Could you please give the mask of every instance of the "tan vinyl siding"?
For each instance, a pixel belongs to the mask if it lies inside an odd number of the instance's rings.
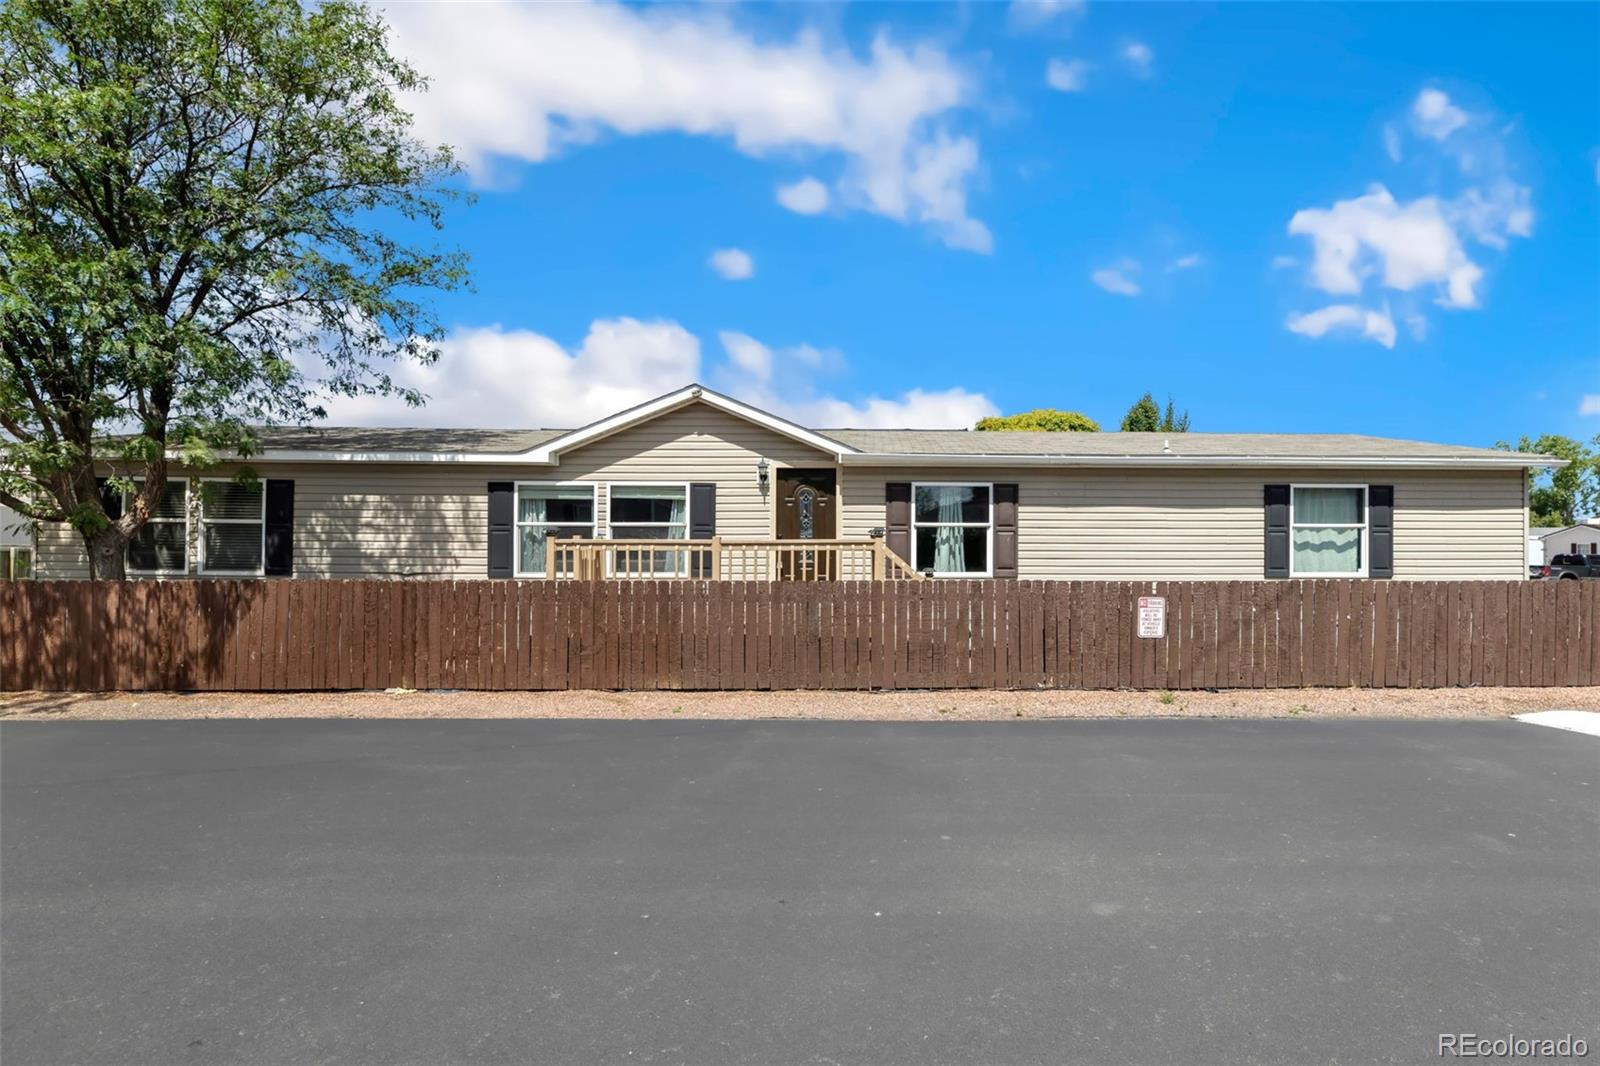
[[[36,576],[42,579],[87,579],[89,575],[88,561],[81,537],[65,523],[41,523],[38,531],[36,547]]]
[[[843,536],[860,537],[885,523],[884,486],[887,481],[1015,482],[1019,484],[1018,530],[1020,578],[1105,580],[1260,579],[1263,575],[1262,487],[1268,483],[1394,484],[1395,488],[1395,577],[1417,579],[1513,579],[1525,577],[1521,471],[1264,471],[1187,469],[1182,471],[934,468],[919,470],[848,467],[841,480]]]
[[[525,479],[631,482],[709,482],[717,484],[717,532],[729,537],[772,537],[774,532],[771,490],[763,497],[757,489],[757,461],[764,456],[772,466],[774,481],[778,467],[833,467],[833,457],[770,430],[706,405],[692,405],[594,442],[562,458],[561,463],[548,474],[529,474]],[[606,522],[606,498],[601,492],[599,521]]]
[[[757,461],[764,456],[775,470],[784,466],[832,466],[832,457],[757,425],[705,405],[692,405],[594,442],[569,454],[557,467],[371,463],[261,464],[260,476],[295,480],[295,575],[301,577],[385,577],[480,578],[487,573],[487,483],[493,481],[576,481],[600,483],[597,520],[605,528],[606,483],[671,483],[710,482],[717,485],[717,530],[725,536],[768,537],[773,534],[771,492],[762,497],[757,488]],[[88,577],[80,539],[63,525],[41,534],[39,560],[41,577]],[[233,467],[222,467],[206,476],[231,474]]]

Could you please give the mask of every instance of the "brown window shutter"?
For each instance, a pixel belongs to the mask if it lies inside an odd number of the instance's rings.
[[[1014,579],[1018,577],[1018,534],[1017,530],[1019,495],[1019,485],[1015,483],[994,484],[993,519],[993,539],[994,547],[993,576],[998,579]]]
[[[911,559],[911,482],[890,482],[885,485],[886,503],[886,546],[909,564]]]

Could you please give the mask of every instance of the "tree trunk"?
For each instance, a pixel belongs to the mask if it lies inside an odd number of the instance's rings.
[[[83,538],[86,546],[92,578],[118,580],[125,579],[126,546],[129,538],[113,525],[93,534],[85,534]]]

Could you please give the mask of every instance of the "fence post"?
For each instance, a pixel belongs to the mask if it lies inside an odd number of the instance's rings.
[[[711,559],[710,576],[711,580],[720,580],[722,575],[722,541],[720,535],[714,535],[711,539]]]
[[[557,538],[555,533],[549,531],[546,535],[546,552],[545,575],[547,580],[556,580],[558,568],[557,545]]]
[[[885,545],[883,540],[874,538],[873,545],[872,568],[872,578],[875,582],[884,580],[885,574]]]

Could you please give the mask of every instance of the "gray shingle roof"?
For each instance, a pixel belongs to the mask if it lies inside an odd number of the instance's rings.
[[[887,455],[1056,457],[1068,462],[1075,458],[1158,457],[1167,454],[1193,458],[1228,460],[1259,458],[1437,459],[1442,460],[1495,458],[1510,462],[1508,453],[1489,449],[1355,435],[1323,434],[1128,433],[987,432],[929,429],[823,429],[816,432],[860,452]],[[514,454],[528,451],[570,431],[557,429],[386,428],[315,426],[307,427],[256,427],[261,448],[286,451]]]
[[[894,454],[1096,457],[1156,457],[1167,453],[1163,449],[1170,444],[1170,454],[1188,457],[1231,459],[1260,457],[1419,458],[1507,458],[1506,453],[1488,449],[1355,435],[1327,434],[1244,434],[1212,433],[1082,432],[826,429],[817,431],[861,451]]]
[[[380,428],[317,426],[304,427],[258,426],[253,429],[262,449],[309,451],[483,453],[503,454],[524,452],[566,432],[554,429],[509,430],[462,428]]]

